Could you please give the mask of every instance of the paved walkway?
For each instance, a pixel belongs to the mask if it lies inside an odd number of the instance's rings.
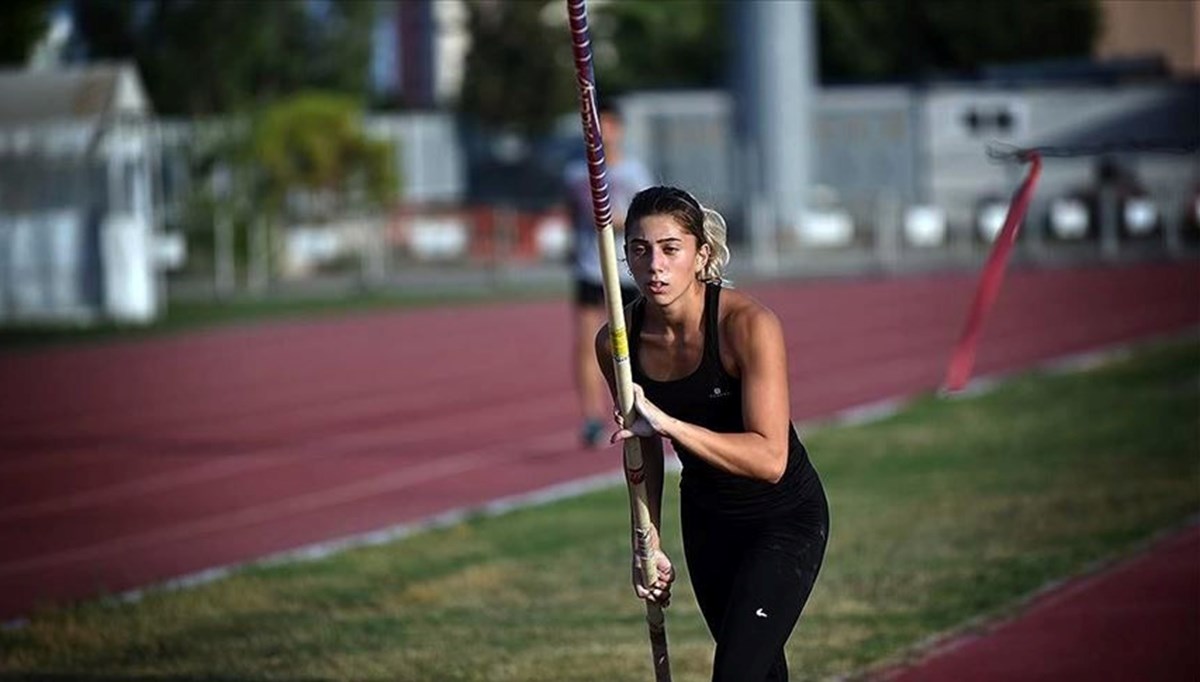
[[[1200,679],[1200,525],[1195,525],[1156,544],[1147,552],[1107,570],[1060,587],[1035,600],[1021,615],[983,632],[958,638],[936,649],[918,663],[883,673],[878,678],[890,682],[995,682],[1006,681],[1103,682],[1193,682]]]

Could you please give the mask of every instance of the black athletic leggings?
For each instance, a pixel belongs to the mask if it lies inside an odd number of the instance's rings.
[[[824,556],[829,526],[828,502],[819,487],[816,496],[794,510],[764,520],[731,521],[685,503],[681,507],[681,525],[686,559],[693,589],[716,646],[712,682],[744,681],[749,682],[788,680],[784,647],[810,595]]]

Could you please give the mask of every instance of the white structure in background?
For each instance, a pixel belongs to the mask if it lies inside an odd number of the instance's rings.
[[[945,211],[934,205],[914,205],[906,208],[904,213],[903,226],[905,242],[913,246],[923,248],[930,248],[940,246],[945,242],[947,233],[947,224]]]
[[[540,258],[547,260],[560,260],[567,257],[571,247],[572,232],[569,221],[561,214],[554,213],[543,217],[536,226],[534,239],[536,252]]]
[[[155,261],[157,251],[152,176],[156,161],[151,128],[152,109],[135,69],[128,64],[108,64],[61,70],[0,71],[0,324],[59,322],[83,323],[100,320],[134,323],[150,322],[160,310]]]
[[[976,227],[980,238],[987,243],[994,242],[1002,230],[1008,213],[1008,204],[1002,201],[987,201],[981,207],[976,217]]]
[[[467,224],[463,221],[455,218],[418,217],[413,220],[409,228],[409,247],[417,258],[425,261],[454,260],[465,255],[469,247],[469,232]]]
[[[371,138],[391,144],[396,155],[395,166],[399,173],[401,200],[406,203],[428,204],[435,203],[452,203],[460,200],[465,189],[464,168],[465,164],[453,116],[442,113],[414,113],[369,116],[363,125]]]
[[[1077,198],[1065,197],[1054,198],[1050,205],[1049,222],[1051,233],[1057,238],[1063,240],[1077,240],[1085,237],[1090,226],[1090,219],[1087,205]]]
[[[837,247],[849,245],[854,238],[854,225],[851,215],[841,207],[837,192],[831,187],[824,185],[815,185],[810,193],[811,197],[806,208],[800,212],[799,217],[793,225],[798,244],[813,247]]]
[[[823,87],[815,96],[813,115],[813,159],[809,186],[788,189],[797,194],[821,184],[835,189],[839,206],[849,213],[853,239],[835,239],[844,223],[822,216],[801,231],[818,238],[796,239],[797,246],[822,245],[864,249],[880,244],[885,231],[896,231],[898,248],[915,247],[924,255],[956,248],[959,258],[980,252],[975,247],[991,241],[1002,227],[1010,196],[1024,176],[1025,168],[990,160],[987,150],[1048,145],[1087,149],[1109,145],[1128,148],[1118,161],[1144,185],[1145,192],[1113,214],[1129,236],[1151,236],[1157,227],[1184,220],[1181,209],[1200,185],[1200,156],[1196,153],[1132,153],[1138,145],[1182,151],[1195,146],[1200,128],[1200,92],[1192,82],[1149,81],[1112,84],[1079,83],[1068,87],[1058,84],[940,83],[922,89],[888,85]],[[621,100],[627,123],[627,151],[647,161],[656,181],[690,187],[730,216],[733,237],[745,240],[746,197],[738,192],[733,160],[737,154],[733,97],[725,91],[637,92]],[[1101,216],[1085,197],[1096,190],[1100,156],[1094,154],[1046,162],[1022,230],[1026,239],[1049,237],[1046,243],[1096,241]]]
[[[433,3],[434,21],[437,28],[435,40],[435,97],[438,102],[449,102],[455,100],[460,92],[464,76],[466,56],[470,48],[470,37],[468,25],[468,6],[461,0],[443,0]]]
[[[1144,197],[1134,197],[1125,201],[1123,209],[1123,218],[1126,228],[1132,235],[1141,236],[1148,234],[1154,230],[1159,220],[1159,212],[1157,207],[1151,199]]]

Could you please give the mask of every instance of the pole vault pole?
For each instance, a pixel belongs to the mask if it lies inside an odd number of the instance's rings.
[[[567,0],[567,4],[580,100],[580,106],[595,224],[597,233],[619,408],[627,424],[633,424],[634,396],[627,335],[619,279],[610,200],[606,176],[607,172],[596,101],[596,89],[585,0]],[[632,504],[636,554],[648,586],[656,581],[657,570],[649,543],[655,532],[652,525],[644,474],[644,463],[639,438],[629,438],[624,441],[624,464]],[[659,682],[669,682],[671,678],[663,610],[659,605],[646,602],[646,614],[655,678]]]

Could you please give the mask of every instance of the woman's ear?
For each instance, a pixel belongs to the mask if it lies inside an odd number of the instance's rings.
[[[697,252],[696,263],[696,272],[697,278],[701,276],[711,257],[711,247],[707,244],[702,244]]]

